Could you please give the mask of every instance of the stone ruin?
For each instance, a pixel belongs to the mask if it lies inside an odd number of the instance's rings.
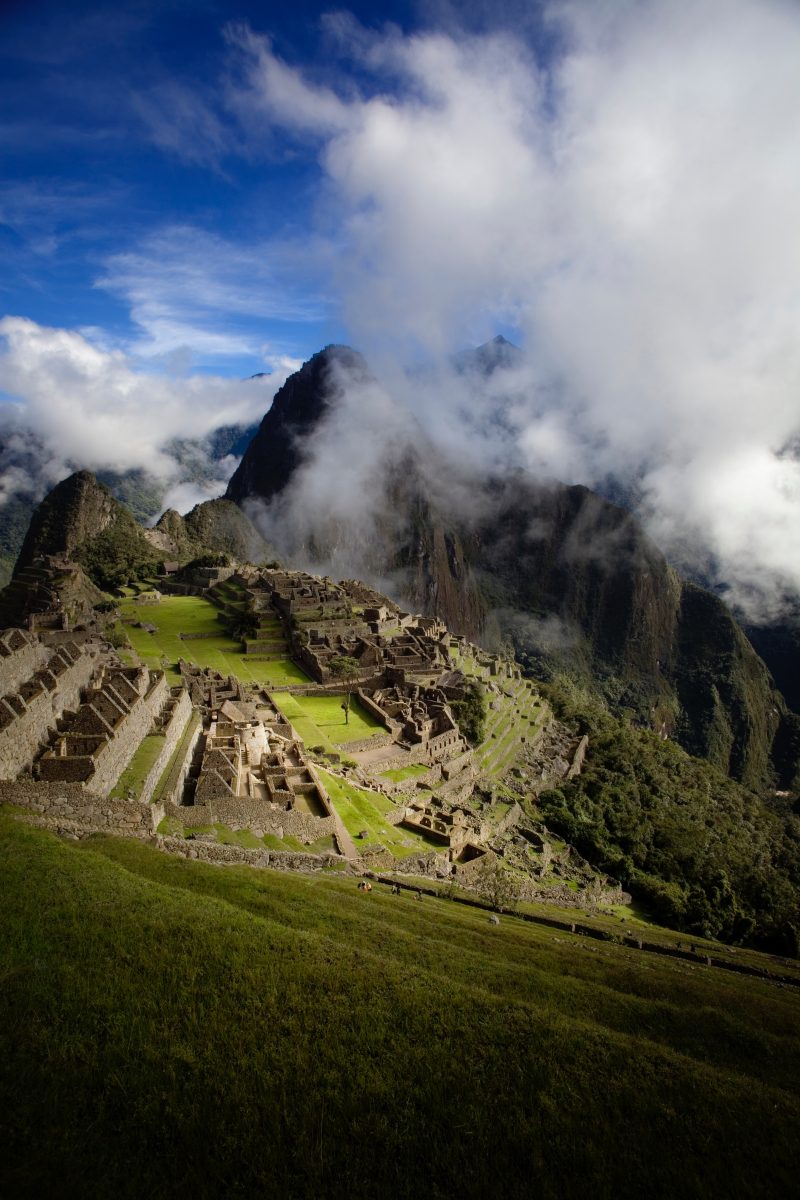
[[[165,816],[178,818],[189,836],[216,837],[203,831],[216,825],[314,844],[332,836],[345,854],[356,852],[301,741],[265,692],[244,687],[237,678],[180,661],[182,688],[169,688],[162,673],[142,667],[123,667],[110,647],[74,642],[56,620],[44,638],[23,629],[0,632],[0,779],[17,780],[27,770],[32,805],[67,803],[76,788],[95,799],[92,820],[104,821],[99,798],[113,789],[145,736],[162,732],[165,743],[140,793],[149,801],[160,778],[156,804],[108,802],[107,819],[136,832],[154,831]],[[518,667],[454,638],[437,619],[410,615],[364,584],[352,580],[339,584],[300,572],[249,568],[194,582],[220,588],[209,597],[222,605],[221,621],[250,619],[259,632],[245,643],[248,652],[285,653],[287,644],[316,685],[288,685],[291,691],[338,691],[344,687],[329,665],[337,655],[354,658],[360,667],[353,688],[360,703],[386,732],[347,747],[357,778],[396,800],[391,822],[425,835],[457,875],[468,878],[488,856],[497,855],[534,872],[546,862],[549,846],[523,819],[518,804],[492,815],[474,794],[480,776],[474,755],[460,732],[450,704],[463,698],[469,681],[454,664],[450,650],[468,650],[487,671],[489,693],[503,691],[502,680],[520,676]],[[570,745],[562,776],[579,771],[586,745]],[[423,768],[392,781],[386,772],[411,765]]]
[[[117,663],[108,663],[83,691],[83,701],[76,712],[60,721],[51,745],[37,761],[34,770],[37,777],[48,782],[79,782],[99,793],[112,788],[156,720],[169,697],[169,692],[163,672],[151,672],[145,667],[124,667]]]
[[[337,823],[328,795],[312,764],[306,760],[302,741],[296,738],[290,724],[270,702],[266,693],[258,692],[252,699],[226,700],[208,715],[208,724],[202,736],[202,755],[191,804],[178,810],[186,826],[219,822],[234,828],[256,828],[282,837],[287,834],[308,843],[335,832]]]
[[[187,689],[193,706],[205,710],[216,709],[227,700],[238,701],[244,694],[242,685],[234,675],[224,676],[212,669],[197,667],[183,659],[179,659],[178,667],[184,685]]]

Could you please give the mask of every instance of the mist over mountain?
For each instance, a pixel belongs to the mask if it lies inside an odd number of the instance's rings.
[[[360,355],[336,345],[317,354],[281,388],[229,483],[227,496],[244,507],[266,539],[287,562],[333,575],[364,577],[412,607],[440,615],[452,628],[493,647],[506,646],[541,676],[565,669],[596,684],[618,711],[625,709],[755,788],[795,782],[798,765],[798,721],[776,689],[768,671],[720,599],[681,579],[632,514],[588,489],[535,478],[522,469],[480,470],[473,457],[461,453],[463,429],[454,429],[449,451],[441,430],[423,430],[423,419],[379,382]],[[485,377],[495,354],[514,357],[502,344],[490,343],[457,363],[458,376]]]
[[[156,474],[145,464],[122,471],[107,468],[96,470],[97,478],[106,485],[114,497],[126,505],[138,521],[148,524],[169,506],[185,511],[221,493],[257,427],[253,425],[227,425],[214,429],[204,438],[175,438],[164,446],[171,465],[169,475]],[[11,414],[1,413],[5,423],[0,428],[0,586],[9,579],[36,506],[55,483],[87,465],[80,459],[64,460],[50,450],[45,442],[31,430],[20,427]]]

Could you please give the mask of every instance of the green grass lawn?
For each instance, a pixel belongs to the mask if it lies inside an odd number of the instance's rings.
[[[385,819],[386,814],[394,810],[395,806],[388,798],[379,793],[361,788],[318,767],[317,771],[335,806],[337,812],[351,836],[358,839],[356,845],[360,847],[383,845],[397,858],[428,852],[432,849],[441,850],[440,844],[414,831],[391,825]],[[357,835],[367,830],[368,838],[360,839]]]
[[[171,683],[180,681],[174,666],[181,657],[201,667],[209,667],[225,675],[233,674],[246,683],[258,684],[266,687],[309,682],[308,676],[295,664],[282,656],[264,661],[251,661],[243,654],[241,643],[230,638],[225,632],[218,618],[219,609],[203,597],[168,596],[156,605],[142,606],[126,601],[118,605],[123,617],[157,626],[154,634],[127,624],[124,629],[133,647],[145,663],[152,667],[159,667],[163,658],[171,665],[168,674]],[[182,640],[179,633],[214,633],[214,638]]]
[[[109,794],[113,797],[126,798],[129,789],[133,791],[134,798],[138,799],[148,773],[154,765],[165,744],[163,736],[155,735],[147,735],[142,741],[130,762],[123,772],[113,789]]]
[[[430,766],[423,764],[413,764],[403,768],[392,769],[381,772],[381,777],[393,782],[400,782],[408,779],[427,774],[430,770]]]
[[[3,816],[0,820],[0,1087],[3,1145],[0,1190],[6,1196],[110,1197],[390,1197],[631,1198],[791,1196],[797,1184],[800,1110],[800,997],[792,991],[504,919],[495,929],[484,913],[427,897],[421,905],[379,886],[367,897],[347,877],[213,867],[172,858],[132,839],[67,843]]]
[[[280,692],[276,692],[273,698],[304,739],[307,745],[331,743],[335,746],[345,746],[350,742],[362,740],[376,734],[385,733],[384,727],[353,698],[351,702],[348,722],[342,709],[343,695],[319,696],[303,696]],[[301,733],[300,722],[305,732]]]

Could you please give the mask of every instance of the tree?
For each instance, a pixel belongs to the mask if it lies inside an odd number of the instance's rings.
[[[520,896],[520,885],[518,880],[507,867],[499,859],[492,857],[485,860],[476,879],[478,893],[498,912],[513,908]]]
[[[350,682],[360,673],[360,665],[357,659],[349,655],[340,655],[332,658],[327,665],[332,674],[343,681]],[[349,725],[349,712],[352,696],[349,686],[342,707],[345,714],[345,723]]]
[[[477,746],[484,738],[487,710],[485,694],[483,688],[478,680],[470,680],[466,686],[463,699],[451,701],[451,708],[462,734],[471,746]]]

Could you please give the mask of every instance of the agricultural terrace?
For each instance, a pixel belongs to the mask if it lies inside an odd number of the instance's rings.
[[[304,696],[279,691],[273,693],[272,698],[296,730],[307,746],[340,747],[386,732],[383,726],[353,698],[350,705],[349,720],[345,720],[342,695]]]
[[[501,779],[513,765],[523,744],[535,741],[550,718],[550,709],[531,682],[523,679],[492,678],[487,667],[482,666],[470,652],[451,648],[452,663],[471,678],[478,678],[484,685],[495,682],[501,690],[499,695],[487,690],[486,696],[488,708],[483,742],[475,749],[476,761],[480,770],[491,779]]]
[[[109,796],[115,798],[126,798],[130,791],[134,799],[138,799],[140,795],[146,779],[157,760],[164,746],[164,737],[157,735],[149,735],[144,737],[130,762],[121,775]]]
[[[186,596],[166,596],[157,603],[143,605],[127,599],[119,604],[124,630],[133,649],[148,666],[158,668],[165,664],[170,683],[180,682],[177,666],[178,659],[182,657],[202,668],[211,668],[225,675],[234,675],[244,682],[270,687],[309,682],[307,675],[283,653],[257,658],[243,654],[241,644],[231,638],[222,627],[218,608],[204,597]],[[143,622],[156,628],[154,634],[125,622]],[[196,635],[185,640],[180,634]]]
[[[157,831],[164,836],[178,836],[212,834],[218,843],[248,849],[262,850],[267,849],[286,852],[320,854],[337,853],[333,835],[325,835],[310,843],[305,843],[294,837],[287,835],[281,838],[273,834],[258,834],[249,829],[233,829],[220,822],[206,825],[192,825],[187,829],[178,816],[167,816],[161,822]]]
[[[414,831],[390,824],[386,817],[398,809],[385,795],[355,785],[339,776],[318,767],[317,771],[334,804],[336,811],[348,832],[356,841],[357,847],[367,849],[382,845],[396,857],[401,858],[413,854],[423,854],[433,850],[441,851],[441,844]],[[366,837],[360,838],[361,833],[366,833]]]

